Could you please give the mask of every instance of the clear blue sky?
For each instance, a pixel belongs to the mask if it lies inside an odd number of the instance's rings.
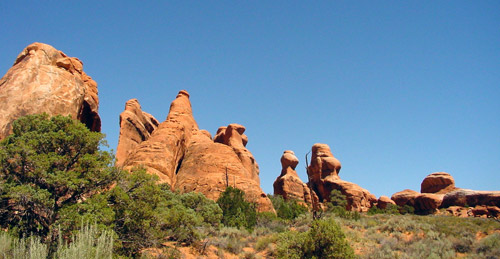
[[[388,195],[407,188],[419,191],[422,179],[431,172],[446,171],[453,175],[459,187],[483,190],[500,190],[500,1],[172,1],[42,1],[0,1],[0,71],[2,75],[8,70],[21,50],[31,42],[43,42],[83,61],[85,71],[98,82],[102,128],[111,147],[116,150],[119,131],[119,115],[128,99],[137,98],[144,109],[161,121],[165,119],[171,102],[181,88],[189,91],[196,119],[200,127],[214,133],[219,126],[236,123],[246,126],[249,139],[248,147],[260,165],[261,185],[266,193],[273,193],[272,184],[281,171],[280,158],[284,150],[294,150],[300,160],[298,174],[306,181],[304,156],[316,142],[329,144],[334,154],[342,163],[341,178],[358,184],[377,196]]]

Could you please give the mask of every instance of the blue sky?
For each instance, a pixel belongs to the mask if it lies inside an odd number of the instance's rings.
[[[315,142],[326,143],[342,163],[341,178],[358,184],[377,196],[388,195],[407,188],[419,191],[422,179],[431,172],[444,171],[451,173],[459,187],[483,190],[500,190],[500,2],[494,1],[63,1],[0,1],[0,71],[2,75],[8,70],[21,50],[32,42],[43,42],[83,61],[85,71],[96,80],[99,86],[100,110],[104,132],[111,147],[116,150],[119,132],[119,115],[128,99],[137,98],[145,110],[162,122],[166,117],[170,103],[181,89],[189,90],[195,118],[200,127],[214,134],[219,126],[236,123],[246,126],[249,139],[248,147],[260,165],[261,186],[266,193],[273,193],[272,184],[281,171],[280,158],[283,150],[294,150],[300,161],[297,172],[306,181],[304,156]]]

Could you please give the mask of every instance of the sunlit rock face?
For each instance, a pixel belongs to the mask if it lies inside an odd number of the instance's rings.
[[[295,200],[303,203],[309,207],[311,207],[313,198],[312,194],[309,188],[299,177],[295,169],[299,162],[298,158],[295,156],[294,152],[290,150],[285,150],[281,158],[282,169],[281,173],[275,181],[273,185],[274,189],[274,195],[281,195],[286,200]]]
[[[83,63],[77,58],[69,57],[62,52],[49,45],[41,43],[33,43],[24,49],[18,56],[13,65],[0,80],[0,139],[5,138],[11,131],[13,121],[22,116],[30,114],[45,113],[52,115],[67,115],[82,122],[92,131],[101,131],[101,121],[98,111],[99,102],[98,97],[97,83],[83,71]]]
[[[193,116],[188,91],[181,90],[172,103],[166,120],[155,127],[153,119],[141,112],[134,102],[126,104],[126,113],[128,104],[136,106],[128,108],[133,115],[129,116],[134,123],[127,123],[122,115],[121,124],[121,134],[117,154],[119,154],[118,165],[129,170],[137,166],[144,166],[148,173],[158,175],[161,183],[168,183],[172,189],[187,192],[195,191],[202,193],[211,199],[216,200],[229,184],[245,191],[247,200],[257,203],[259,211],[274,211],[271,202],[260,187],[259,168],[253,156],[246,147],[248,140],[247,136],[243,134],[246,128],[237,124],[231,124],[226,127],[221,127],[213,141],[207,130],[200,130]],[[150,124],[149,130],[143,123]]]

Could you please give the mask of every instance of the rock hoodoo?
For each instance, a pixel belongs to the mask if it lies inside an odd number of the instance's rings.
[[[366,211],[373,206],[377,202],[377,198],[367,190],[353,183],[341,180],[339,174],[341,167],[341,163],[333,155],[328,145],[319,143],[313,145],[312,150],[311,163],[308,168],[308,173],[311,183],[310,185],[315,193],[317,194],[320,201],[329,201],[331,192],[334,189],[339,190],[345,195],[348,203],[347,208],[348,210],[361,211]]]
[[[309,181],[307,185],[302,182],[295,171],[295,167],[299,162],[292,151],[285,151],[281,159],[282,166],[282,170],[281,174],[274,183],[274,193],[281,195],[286,199],[296,199],[301,200],[308,204],[312,204],[312,201],[322,203],[330,201],[330,195],[333,190],[339,190],[346,196],[347,202],[347,209],[355,211],[366,211],[377,203],[376,197],[368,191],[353,183],[341,180],[339,174],[341,167],[340,161],[334,157],[328,145],[317,143],[312,146],[311,164],[309,165],[307,170]]]
[[[295,169],[299,162],[293,151],[287,150],[283,154],[281,158],[282,170],[280,175],[275,181],[273,185],[274,189],[274,194],[283,196],[284,200],[295,200],[302,201],[309,206],[312,206],[312,201],[313,197],[311,196],[316,194],[312,194],[309,188],[299,177]]]
[[[149,138],[154,130],[158,127],[159,123],[151,114],[142,111],[141,107],[137,99],[132,99],[126,102],[125,109],[120,115],[120,133],[116,156],[116,165],[120,166],[124,163],[124,159],[128,156],[129,152],[135,149],[136,146]]]
[[[18,56],[14,64],[0,80],[0,140],[11,132],[11,123],[18,118],[25,115],[45,112],[50,115],[69,115],[85,124],[88,128],[94,131],[100,131],[101,121],[98,112],[99,102],[98,98],[97,83],[83,71],[83,64],[79,59],[70,57],[49,45],[41,43],[33,43],[24,49]]]
[[[216,200],[229,184],[245,191],[248,201],[257,202],[259,211],[274,211],[272,204],[260,187],[259,168],[253,156],[245,147],[248,141],[247,136],[243,134],[245,129],[242,125],[234,124],[220,128],[217,135],[212,139],[207,131],[199,129],[193,115],[188,93],[182,90],[171,104],[167,119],[155,128],[154,118],[144,115],[134,100],[127,102],[126,111],[122,113],[121,128],[120,143],[116,151],[121,155],[118,161],[125,169],[130,169],[136,166],[144,166],[149,173],[158,175],[161,182],[168,183],[172,188],[185,192],[195,191],[200,192],[212,199]],[[145,122],[152,124],[150,128],[140,126]],[[123,120],[127,116],[134,122],[128,123]],[[129,107],[130,113],[126,112]]]

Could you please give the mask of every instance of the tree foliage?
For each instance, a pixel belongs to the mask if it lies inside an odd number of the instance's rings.
[[[353,250],[349,245],[339,225],[332,219],[328,219],[326,220],[315,220],[312,224],[311,228],[307,231],[302,233],[294,231],[289,231],[280,235],[277,248],[277,257],[280,258],[334,258],[354,258],[354,254]]]
[[[109,153],[98,148],[105,144],[102,133],[92,132],[79,122],[73,120],[69,117],[55,116],[51,118],[45,114],[23,116],[13,123],[13,133],[0,142],[0,193],[1,197],[0,212],[0,221],[3,227],[10,227],[20,235],[27,236],[34,234],[43,237],[47,237],[58,219],[62,210],[107,188],[116,178],[118,170],[112,167],[113,156]]]
[[[223,192],[217,201],[217,203],[222,210],[223,214],[222,223],[226,226],[232,227],[252,229],[256,224],[257,218],[256,205],[245,200],[245,193],[240,189],[228,186],[224,192]]]
[[[290,220],[295,218],[302,214],[308,212],[308,208],[300,204],[295,200],[284,200],[283,196],[279,195],[268,195],[279,218],[286,219]]]

